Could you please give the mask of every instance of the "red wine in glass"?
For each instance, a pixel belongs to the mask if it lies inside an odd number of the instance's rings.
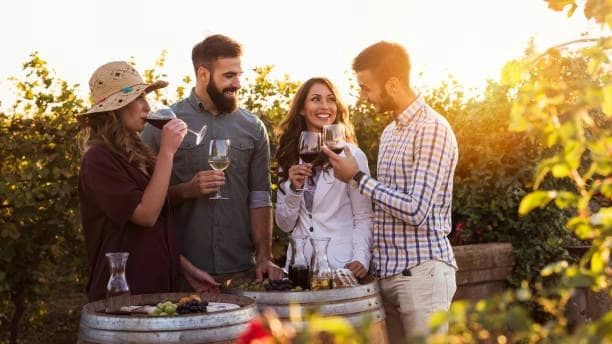
[[[165,124],[169,122],[172,118],[165,118],[153,116],[150,116],[145,120],[149,123],[159,129],[162,129]]]
[[[146,121],[157,128],[161,130],[167,122],[177,117],[173,110],[164,104],[156,100],[148,100],[151,112],[147,117]],[[206,129],[205,123],[198,132],[191,129],[187,128],[187,131],[195,136],[195,141],[196,145],[200,145],[204,137]]]
[[[312,163],[320,153],[321,139],[321,134],[317,132],[302,131],[299,140],[298,145],[298,149],[299,155],[302,161],[306,163]],[[314,187],[311,182],[311,178],[307,178],[302,188],[296,190],[314,190]]]
[[[303,153],[300,153],[300,159],[306,163],[311,163],[316,159],[319,154],[320,153],[312,152],[307,152]]]
[[[331,150],[336,154],[340,154],[344,149],[346,142],[345,127],[341,124],[333,124],[331,125],[327,125],[323,127],[323,143]]]
[[[294,286],[300,286],[303,290],[310,289],[310,274],[309,267],[304,265],[291,265],[289,268],[289,279],[293,282]]]
[[[335,154],[339,154],[343,152],[344,150],[344,145],[340,147],[336,146],[330,147],[330,148]]]

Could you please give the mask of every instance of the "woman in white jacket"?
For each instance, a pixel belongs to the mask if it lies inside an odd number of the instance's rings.
[[[371,202],[350,186],[336,179],[327,158],[322,154],[311,164],[304,163],[299,159],[298,144],[301,131],[321,132],[324,125],[339,123],[345,126],[346,140],[351,152],[357,158],[361,171],[370,174],[365,154],[356,146],[353,127],[348,117],[348,109],[340,99],[336,88],[327,78],[311,78],[300,87],[294,97],[289,111],[281,123],[279,129],[279,147],[276,154],[279,164],[279,191],[277,195],[275,217],[278,227],[294,236],[303,235],[311,237],[331,237],[328,249],[328,258],[332,268],[349,268],[358,279],[367,276],[370,262],[372,239],[372,215]],[[296,191],[302,188],[307,177],[311,177],[315,181],[316,187],[314,191]],[[310,257],[312,252],[311,244],[307,243],[305,249],[306,257]],[[291,260],[291,253],[288,249],[287,262]]]

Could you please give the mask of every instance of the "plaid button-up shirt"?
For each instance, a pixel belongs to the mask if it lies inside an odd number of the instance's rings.
[[[451,230],[451,209],[454,173],[458,157],[458,149],[456,139],[448,122],[425,103],[422,97],[418,97],[413,103],[385,128],[381,137],[377,167],[378,180],[364,175],[359,184],[360,191],[372,199],[374,204],[373,257],[372,255],[373,273],[380,278],[391,276],[427,261],[438,260],[457,268],[452,248],[447,237]]]

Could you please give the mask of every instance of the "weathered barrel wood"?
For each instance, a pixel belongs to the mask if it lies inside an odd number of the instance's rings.
[[[377,281],[372,280],[368,283],[354,287],[325,290],[293,292],[283,292],[273,291],[261,292],[231,289],[227,292],[248,297],[255,300],[260,311],[269,307],[273,309],[282,320],[289,320],[289,309],[292,304],[300,304],[302,313],[307,309],[315,309],[320,314],[326,316],[342,316],[355,326],[360,325],[367,316],[375,323],[370,333],[370,343],[388,343],[385,321],[385,315],[379,288]],[[296,324],[300,327],[304,324]]]
[[[174,316],[120,315],[111,315],[104,313],[104,301],[99,301],[87,304],[82,308],[79,334],[79,343],[97,343],[101,344],[122,343],[233,343],[246,328],[248,322],[256,316],[257,312],[254,301],[246,297],[234,295],[220,294],[200,294],[202,301],[232,303],[239,305],[239,309],[200,314],[194,314]],[[131,297],[131,305],[153,305],[167,300],[177,302],[181,297],[191,295],[190,293],[164,293],[158,294],[135,295]]]

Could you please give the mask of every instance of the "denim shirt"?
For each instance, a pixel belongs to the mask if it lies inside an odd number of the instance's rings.
[[[190,96],[171,106],[177,117],[185,121],[190,129],[197,131],[204,125],[208,127],[200,145],[196,145],[196,136],[188,132],[174,157],[171,185],[189,182],[197,172],[211,169],[208,160],[208,150],[211,139],[231,139],[230,165],[225,171],[225,184],[221,189],[222,195],[228,200],[211,200],[206,196],[188,200],[174,207],[177,238],[183,255],[199,268],[214,274],[230,273],[247,270],[254,266],[255,247],[251,238],[250,208],[271,207],[270,191],[271,187],[269,170],[270,160],[269,140],[265,126],[259,118],[243,109],[238,109],[234,112],[214,115],[204,109],[203,103],[199,100],[192,89]],[[141,135],[144,142],[150,145],[155,151],[159,151],[160,130],[148,124]]]

